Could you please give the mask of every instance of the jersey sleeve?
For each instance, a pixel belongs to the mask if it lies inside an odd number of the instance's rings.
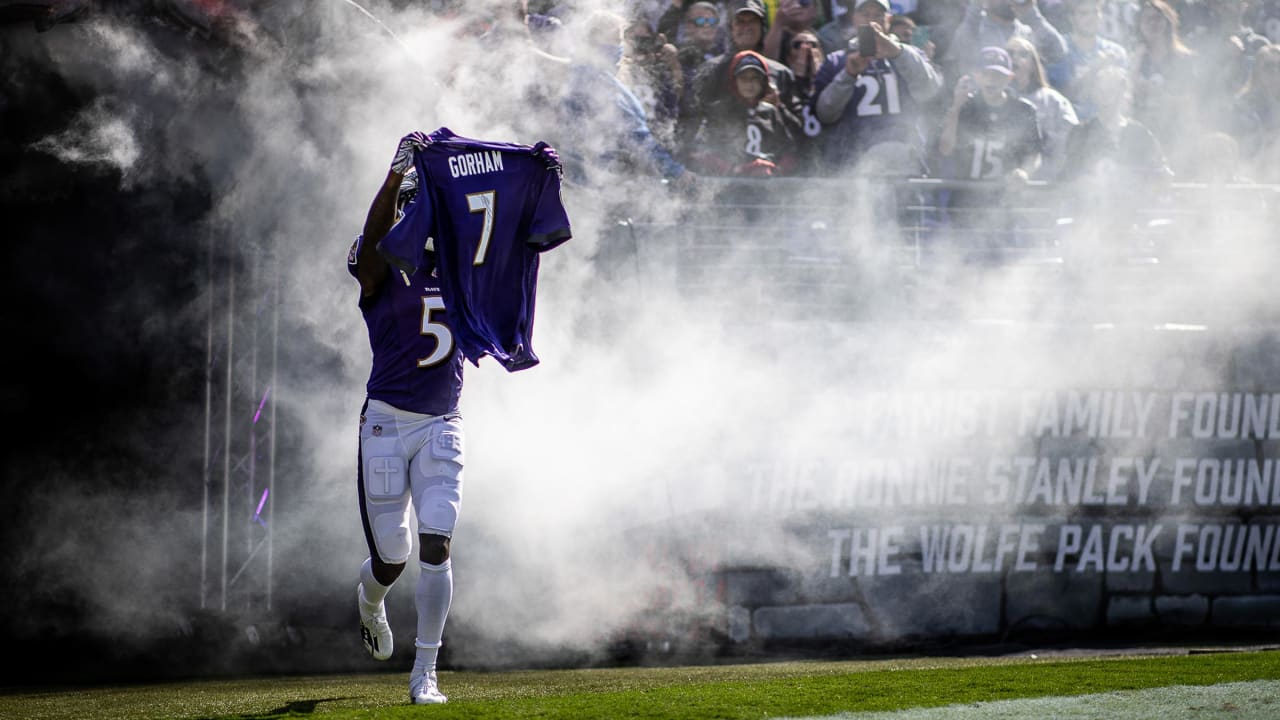
[[[548,169],[543,175],[543,179],[538,190],[538,196],[527,242],[540,252],[554,248],[571,238],[571,230],[567,213],[563,205],[561,189],[561,172],[555,169]]]

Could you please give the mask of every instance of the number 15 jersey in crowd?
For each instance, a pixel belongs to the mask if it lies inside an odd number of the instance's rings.
[[[491,355],[510,372],[528,368],[539,362],[531,346],[539,255],[571,238],[570,224],[560,196],[561,166],[555,152],[543,142],[533,146],[475,140],[457,136],[446,127],[429,134],[427,146],[414,154],[419,186],[417,194],[404,210],[404,216],[378,244],[378,250],[395,266],[411,274],[432,264],[437,272],[447,320],[459,350],[476,365],[482,355]],[[428,249],[434,249],[434,264],[427,258]]]

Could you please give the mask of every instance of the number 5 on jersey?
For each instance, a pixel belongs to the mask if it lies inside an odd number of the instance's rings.
[[[432,322],[432,314],[436,312],[443,312],[445,308],[443,300],[439,295],[422,297],[423,308],[422,319],[422,334],[435,337],[437,345],[430,355],[417,361],[417,367],[426,368],[437,364],[448,358],[452,352],[454,344],[453,336],[449,327],[441,322]]]

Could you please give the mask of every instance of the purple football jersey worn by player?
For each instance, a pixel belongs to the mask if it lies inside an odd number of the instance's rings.
[[[527,368],[539,363],[531,345],[539,254],[571,238],[570,224],[560,196],[561,168],[554,152],[543,143],[533,146],[480,141],[457,136],[445,127],[430,134],[428,146],[414,154],[420,189],[399,222],[379,244],[378,249],[394,266],[412,270],[427,264],[425,245],[432,244],[448,319],[457,345],[465,357],[477,364],[481,355],[491,355],[510,372]]]
[[[412,274],[392,268],[373,296],[361,297],[359,304],[367,326],[374,359],[366,390],[369,398],[383,401],[405,411],[441,416],[457,410],[463,379],[463,362],[461,354],[456,351],[452,332],[445,319],[444,305],[437,280],[430,276],[430,266]],[[348,271],[357,278],[359,246],[363,239],[358,237],[348,256]]]

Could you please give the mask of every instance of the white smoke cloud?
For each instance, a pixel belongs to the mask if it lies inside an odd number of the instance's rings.
[[[141,155],[139,143],[135,136],[133,119],[125,115],[116,113],[109,109],[105,101],[99,101],[79,115],[67,130],[57,135],[45,137],[34,144],[34,148],[52,155],[65,163],[107,166],[119,170],[124,177],[126,184],[130,182],[131,173]]]
[[[714,293],[682,293],[677,286],[687,212],[712,198],[714,181],[683,197],[650,177],[594,188],[565,189],[576,238],[543,258],[535,345],[543,365],[510,376],[491,362],[469,368],[463,402],[469,442],[465,500],[454,546],[457,590],[452,618],[490,636],[494,645],[455,649],[459,657],[483,663],[504,638],[535,646],[594,649],[610,632],[632,621],[661,588],[671,588],[674,605],[699,610],[688,560],[669,551],[673,534],[690,533],[707,559],[794,566],[806,553],[782,527],[795,513],[750,510],[751,480],[736,473],[743,459],[823,458],[877,453],[875,443],[855,436],[848,398],[865,391],[1140,383],[1164,362],[1131,343],[1117,344],[1128,354],[1100,364],[1077,346],[1057,325],[1146,327],[1165,322],[1252,323],[1274,315],[1268,280],[1276,252],[1249,216],[1222,216],[1202,234],[1217,260],[1188,282],[1148,274],[1146,265],[987,267],[937,253],[926,269],[905,265],[895,237],[869,209],[868,199],[832,183],[779,185],[777,205],[811,204],[824,223],[739,230],[710,269]],[[279,603],[303,602],[312,589],[352,587],[365,552],[355,497],[356,418],[369,365],[367,339],[355,304],[356,286],[340,266],[401,135],[444,125],[465,136],[530,143],[562,135],[554,105],[563,67],[512,44],[487,46],[462,36],[464,23],[371,4],[384,29],[344,2],[270,15],[283,42],[260,48],[243,66],[221,73],[173,51],[122,19],[103,17],[50,33],[51,53],[68,76],[111,89],[70,125],[35,144],[66,162],[118,167],[127,182],[157,182],[199,168],[214,187],[214,209],[207,219],[248,263],[266,248],[279,256],[287,344],[310,349],[287,357],[277,389],[280,416],[301,449],[279,473],[302,479],[300,496],[278,499],[275,549]],[[132,554],[136,541],[125,536],[100,550],[107,569]],[[825,288],[796,286],[833,258],[843,261]],[[173,240],[202,250],[207,235],[195,231]],[[164,549],[157,548],[141,565],[165,566]],[[1061,244],[1084,243],[1083,231],[1063,231]],[[172,546],[175,556],[190,556],[189,535]],[[921,456],[947,451],[926,441],[913,450]],[[633,235],[617,220],[627,214],[643,227]],[[815,258],[810,273],[796,271],[801,256]],[[112,592],[132,604],[127,587]]]

